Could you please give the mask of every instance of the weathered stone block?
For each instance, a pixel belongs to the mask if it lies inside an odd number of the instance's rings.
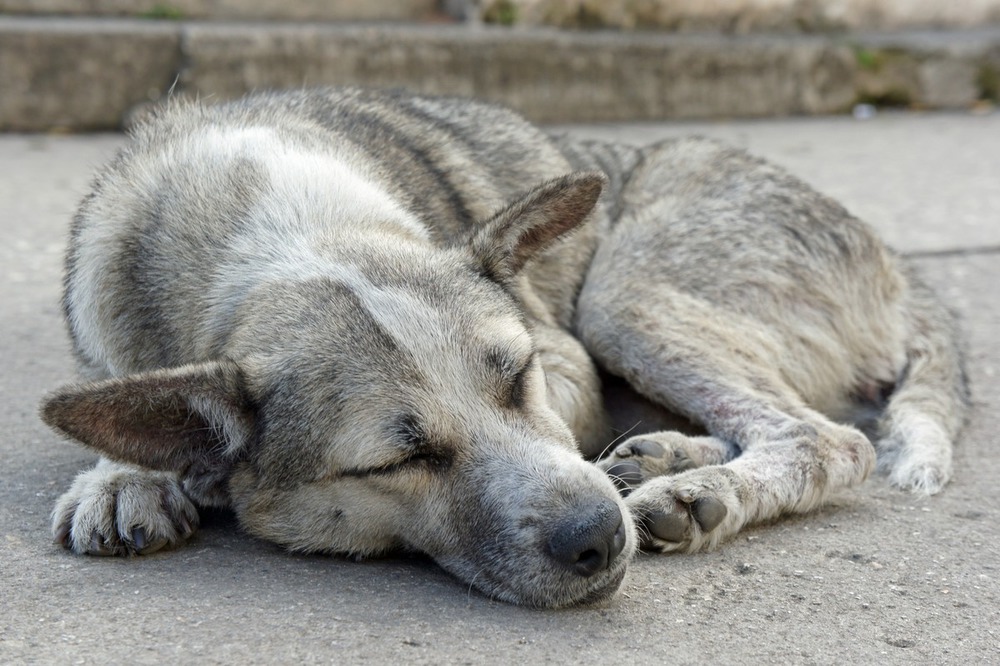
[[[40,131],[64,128],[75,130],[118,128],[124,110],[141,101],[159,97],[170,87],[180,66],[180,35],[177,26],[132,21],[119,22],[7,19],[0,18],[0,130]]]
[[[774,41],[751,39],[731,40],[715,37],[563,33],[549,30],[466,30],[449,27],[427,29],[332,26],[297,27],[217,26],[203,24],[191,27],[185,42],[186,55],[182,83],[188,91],[234,96],[251,89],[293,85],[348,84],[403,87],[429,93],[471,95],[506,103],[538,121],[575,121],[736,116],[833,112],[845,109],[854,97],[849,51],[812,39]]]
[[[0,13],[25,14],[52,14],[82,16],[115,16],[177,19],[252,20],[397,21],[414,21],[428,18],[438,11],[438,0],[20,0],[0,0]]]

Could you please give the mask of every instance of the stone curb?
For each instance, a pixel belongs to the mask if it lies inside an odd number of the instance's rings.
[[[253,89],[328,84],[399,86],[430,93],[469,95],[505,103],[539,122],[622,121],[841,113],[862,102],[935,108],[966,108],[982,99],[995,100],[1000,94],[1000,30],[832,36],[755,36],[675,35],[440,26],[277,23],[160,22],[124,19],[68,19],[0,17],[0,129],[24,131],[115,129],[135,105],[164,98],[168,90],[214,99],[233,97]]]

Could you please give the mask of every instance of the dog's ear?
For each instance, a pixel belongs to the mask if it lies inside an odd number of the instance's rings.
[[[47,398],[41,408],[42,419],[51,427],[112,459],[164,471],[182,471],[192,465],[207,468],[227,466],[235,460],[248,440],[253,426],[253,413],[245,393],[243,373],[236,363],[227,360],[156,371],[66,387]]]
[[[529,260],[547,248],[557,239],[580,226],[587,218],[596,204],[607,178],[599,172],[576,172],[544,183],[503,208],[480,226],[471,238],[471,250],[487,274],[499,281],[507,280],[518,273]]]

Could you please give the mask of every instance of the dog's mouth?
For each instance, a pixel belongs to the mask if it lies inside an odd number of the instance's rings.
[[[568,595],[569,589],[565,588],[558,589],[548,598],[534,598],[527,604],[539,608],[558,608],[596,606],[609,602],[616,596],[627,574],[627,560],[624,560],[602,574],[603,580],[597,581],[581,590],[576,594]]]
[[[500,565],[495,559],[491,564],[481,563],[473,569],[468,561],[459,562],[438,559],[438,564],[489,598],[535,608],[560,608],[597,605],[608,602],[615,597],[625,578],[628,566],[635,552],[635,536],[632,529],[626,528],[626,543],[616,558],[601,570],[581,574],[578,570],[553,561],[549,555],[516,558],[516,565],[510,556]]]
[[[586,606],[603,604],[613,598],[617,593],[623,582],[627,572],[627,567],[622,566],[620,571],[614,575],[612,579],[604,586],[593,590],[588,593],[573,605]]]

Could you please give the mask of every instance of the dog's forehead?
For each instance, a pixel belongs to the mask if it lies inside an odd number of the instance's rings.
[[[474,352],[480,348],[500,347],[515,352],[520,349],[529,354],[531,343],[521,319],[508,308],[500,307],[494,302],[472,302],[465,293],[444,301],[426,298],[414,290],[391,288],[376,288],[359,296],[370,317],[400,346],[421,362],[439,363]]]
[[[439,362],[474,351],[478,347],[502,347],[513,352],[530,353],[531,342],[520,312],[499,287],[453,266],[432,266],[423,265],[417,270],[398,272],[383,269],[385,273],[373,275],[353,265],[340,265],[336,272],[336,281],[351,294],[350,304],[356,310],[353,315],[370,321],[399,348],[406,351],[420,364]]]

